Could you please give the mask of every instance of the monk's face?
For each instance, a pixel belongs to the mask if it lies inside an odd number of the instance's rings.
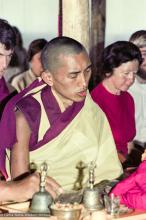
[[[6,50],[5,45],[4,45],[0,43],[0,78],[3,78],[1,77],[5,74],[4,73],[8,66],[12,56],[13,52],[10,48],[10,50]]]
[[[83,52],[82,53],[74,55],[60,55],[59,60],[60,58],[60,67],[57,68],[52,75],[52,87],[57,93],[61,98],[65,105],[68,106],[72,104],[74,102],[79,102],[84,100],[86,96],[89,81],[91,74],[91,62],[87,54],[88,53]]]

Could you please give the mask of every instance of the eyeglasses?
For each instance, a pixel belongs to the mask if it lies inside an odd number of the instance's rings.
[[[130,79],[134,77],[135,79],[137,72],[121,72],[120,75],[122,78]]]

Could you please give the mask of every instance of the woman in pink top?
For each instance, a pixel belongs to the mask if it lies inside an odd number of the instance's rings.
[[[133,173],[127,178],[123,180],[116,185],[111,192],[112,193],[115,195],[118,195],[120,198],[120,203],[125,205],[130,208],[138,209],[142,210],[146,210],[146,149],[145,151],[142,155],[142,162],[134,173]]]
[[[134,109],[134,102],[132,96],[127,92],[128,88],[132,85],[135,79],[136,74],[142,61],[142,58],[139,49],[135,45],[130,42],[126,41],[118,41],[106,47],[103,52],[101,63],[102,68],[101,73],[102,82],[99,84],[92,90],[91,95],[93,99],[101,108],[105,113],[109,121],[112,131],[116,145],[120,161],[123,163],[126,159],[126,156],[128,152],[128,144],[132,141],[134,137],[136,132],[135,128]]]

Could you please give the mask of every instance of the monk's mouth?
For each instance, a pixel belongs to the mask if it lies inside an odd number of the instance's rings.
[[[87,93],[87,92],[88,91],[82,91],[78,93],[80,95],[78,96],[85,97]]]

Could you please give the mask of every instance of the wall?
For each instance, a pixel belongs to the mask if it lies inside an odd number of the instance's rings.
[[[105,41],[105,45],[107,45],[115,41],[120,40],[128,40],[131,34],[137,30],[146,29],[146,1],[144,0],[106,0],[106,28]]]
[[[0,0],[0,17],[5,19],[9,21],[9,23],[13,25],[18,27],[21,32],[22,33],[25,47],[27,48],[29,43],[33,40],[37,38],[45,38],[48,40],[58,35],[58,24],[59,0]]]

